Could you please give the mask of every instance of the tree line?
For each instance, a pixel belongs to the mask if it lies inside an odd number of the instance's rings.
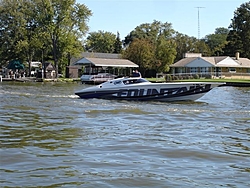
[[[88,29],[87,22],[92,13],[85,5],[77,3],[73,0],[0,0],[0,41],[1,45],[0,50],[0,59],[1,65],[6,65],[7,62],[11,60],[16,59],[29,62],[29,74],[31,70],[30,63],[33,61],[53,61],[56,68],[56,73],[63,71],[68,63],[70,58],[77,55],[83,51],[83,48],[81,38],[87,33]]]
[[[90,32],[85,40],[82,38],[87,35],[88,29],[87,24],[93,13],[83,4],[76,3],[75,0],[0,0],[0,41],[2,45],[0,47],[0,65],[4,66],[11,60],[18,59],[25,62],[29,62],[29,73],[31,69],[30,64],[33,61],[52,61],[56,68],[56,72],[64,73],[66,66],[69,65],[71,57],[77,57],[82,51],[109,53],[120,53],[123,57],[132,61],[140,66],[140,69],[144,75],[150,70],[157,72],[168,72],[171,64],[183,58],[183,54],[187,52],[200,53],[204,56],[234,56],[236,52],[240,52],[241,57],[250,58],[250,1],[242,4],[235,10],[234,15],[228,28],[216,28],[214,33],[207,35],[203,38],[199,39],[177,32],[172,28],[172,24],[167,22],[163,23],[159,21],[155,20],[151,23],[144,23],[138,26],[133,30],[121,41],[119,33],[115,34],[110,32],[102,31]]]

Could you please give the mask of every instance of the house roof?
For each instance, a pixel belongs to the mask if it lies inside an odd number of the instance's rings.
[[[196,59],[198,58],[196,57],[188,57],[184,58],[169,66],[172,67],[186,67],[184,66]]]
[[[55,70],[54,66],[49,62],[45,62],[44,65],[45,63],[45,69],[48,70]]]
[[[91,64],[95,66],[110,67],[139,67],[138,65],[126,59],[112,59],[96,58],[83,58],[73,63],[76,65],[89,65]]]
[[[81,55],[82,57],[89,58],[98,58],[113,59],[121,59],[121,54],[107,53],[102,53],[86,52],[82,52]]]
[[[139,67],[138,65],[126,59],[122,59],[121,54],[103,53],[84,52],[82,53],[80,58],[72,58],[71,61],[72,62],[71,65],[89,65],[91,64],[95,66],[110,67]]]
[[[102,53],[86,52],[82,52],[79,57],[72,57],[71,60],[71,65],[75,65],[75,63],[83,58],[97,58],[112,59],[121,59],[121,54],[107,53]]]
[[[250,59],[246,58],[239,58],[239,60],[236,60],[236,58],[231,58],[235,60],[234,61],[238,62],[238,64],[242,65],[240,66],[249,67],[250,69]]]
[[[182,59],[178,61],[169,67],[188,67],[188,65],[196,60],[200,60],[208,63],[215,67],[235,67],[250,68],[250,60],[247,58],[242,58],[236,59],[235,57],[223,56],[218,56],[214,57],[187,57]]]

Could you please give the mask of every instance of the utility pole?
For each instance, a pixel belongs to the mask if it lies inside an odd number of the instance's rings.
[[[194,7],[198,9],[198,41],[200,38],[200,21],[199,10],[202,8],[206,8],[204,7]]]

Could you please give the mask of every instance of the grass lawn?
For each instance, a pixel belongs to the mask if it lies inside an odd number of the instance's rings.
[[[168,82],[234,82],[238,83],[236,82],[246,83],[250,83],[250,80],[242,79],[188,79],[184,80],[173,80]],[[80,81],[80,78],[76,79],[64,78],[58,78],[58,81],[65,82],[75,82]],[[154,82],[165,82],[165,78],[145,78],[149,81]]]
[[[170,82],[237,82],[246,83],[250,83],[250,80],[242,79],[188,79],[184,80],[173,80]],[[165,79],[163,78],[145,78],[148,80],[152,82],[165,82]]]

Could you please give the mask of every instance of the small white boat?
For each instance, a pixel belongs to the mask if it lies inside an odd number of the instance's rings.
[[[114,79],[118,76],[112,74],[106,73],[97,73],[99,74],[91,75],[87,75],[85,74],[80,77],[81,82],[83,83],[98,84],[105,82],[112,79]]]
[[[154,83],[150,82],[143,78],[130,78],[124,77],[121,78],[110,80],[99,85],[86,88],[75,92],[75,94],[84,99],[94,98],[109,99],[130,100],[149,101],[147,100],[162,101],[193,101],[198,99],[215,87],[223,84],[224,83],[206,82],[185,82],[163,83]]]

